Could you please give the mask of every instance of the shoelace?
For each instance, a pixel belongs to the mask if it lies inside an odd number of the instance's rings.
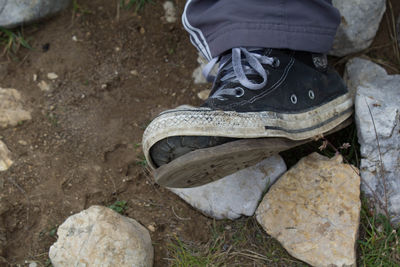
[[[264,56],[258,53],[256,53],[265,49],[259,48],[251,48],[247,49],[241,47],[232,49],[232,54],[214,58],[207,64],[203,70],[203,75],[211,82],[216,78],[209,74],[217,62],[220,61],[218,72],[225,70],[228,72],[220,78],[222,82],[239,82],[242,86],[252,90],[258,90],[264,87],[267,83],[267,73],[262,64],[274,66],[280,63],[273,57]],[[230,88],[225,88],[225,84],[215,92],[210,98],[215,98],[224,99],[221,95],[234,95],[239,97],[243,95],[244,91],[242,87]],[[258,74],[262,79],[262,83],[255,83],[249,80],[247,75]],[[231,56],[233,61],[228,62]],[[242,53],[244,57],[242,60]]]

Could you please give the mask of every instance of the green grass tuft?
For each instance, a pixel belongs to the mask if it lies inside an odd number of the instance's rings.
[[[74,14],[81,14],[83,15],[87,14],[91,14],[94,13],[90,10],[86,8],[85,8],[79,4],[78,5],[78,0],[74,0],[72,4],[72,7]]]
[[[115,201],[114,204],[111,205],[107,208],[109,208],[120,214],[124,214],[127,208],[127,201]]]
[[[21,46],[28,49],[33,50],[33,49],[23,35],[21,31],[16,29],[12,30],[7,29],[2,27],[0,27],[0,44],[3,48],[2,54],[1,55],[13,56],[17,53]]]
[[[204,245],[198,245],[185,243],[176,237],[174,241],[168,244],[168,248],[171,258],[169,259],[171,267],[213,267],[226,266],[225,262],[226,260],[227,253],[223,251],[223,239],[217,239],[210,242]]]
[[[389,267],[400,266],[400,245],[399,243],[400,235],[399,228],[395,229],[390,223],[389,219],[385,216],[381,214],[376,215],[374,211],[369,210],[366,204],[366,200],[364,200],[362,209],[361,210],[360,237],[358,243],[358,251],[359,255],[358,260],[358,266],[385,266]]]
[[[135,6],[135,12],[142,10],[147,3],[153,3],[153,1],[151,0],[120,0],[120,6],[125,9],[129,10],[130,9],[134,6]]]
[[[228,220],[222,221],[215,221],[211,227],[210,232],[210,240],[205,244],[200,244],[195,242],[183,241],[176,237],[168,246],[169,257],[168,259],[170,266],[177,267],[190,267],[194,266],[199,267],[220,267],[225,266],[229,267],[262,266],[294,266],[299,267],[308,265],[291,257],[282,247],[278,242],[267,235],[258,225],[254,217],[248,217],[239,219],[233,222]]]
[[[147,167],[148,165],[148,164],[145,158],[143,157],[145,156],[140,156],[142,157],[138,157],[138,159],[136,161],[136,165],[144,167]]]

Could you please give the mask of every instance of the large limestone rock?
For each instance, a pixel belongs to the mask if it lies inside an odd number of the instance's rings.
[[[6,171],[13,163],[13,162],[10,157],[10,153],[11,154],[6,145],[1,141],[0,142],[0,171]]]
[[[193,188],[177,189],[170,188],[170,190],[179,196],[188,203],[208,216],[218,219],[236,219],[243,215],[248,216],[252,216],[264,191],[281,175],[286,171],[286,166],[282,158],[279,155],[270,157],[251,167],[239,171],[214,182],[198,187]]]
[[[256,212],[256,218],[268,234],[277,239],[291,255],[314,266],[355,266],[356,262],[355,246],[357,238],[361,204],[360,199],[360,178],[355,167],[343,163],[340,155],[330,159],[316,153],[314,153],[298,161],[297,165],[284,174],[270,189],[262,201]]]
[[[360,58],[356,58],[349,61],[346,67],[346,80],[349,87],[356,91],[355,98],[355,116],[358,133],[358,139],[361,146],[360,150],[362,158],[361,165],[362,189],[371,200],[371,204],[375,204],[379,211],[385,213],[387,210],[390,215],[392,223],[400,223],[400,217],[400,118],[400,75],[387,75],[386,71],[378,65],[370,61]]]
[[[58,12],[65,8],[70,4],[71,0],[0,0],[0,26],[8,28],[14,27],[19,25],[28,23],[53,14]]]
[[[381,20],[386,8],[386,0],[333,0],[332,3],[341,12],[341,23],[339,27],[333,44],[333,48],[330,54],[337,56],[343,56],[360,51],[370,46],[377,31]]]
[[[30,120],[31,118],[30,112],[23,109],[21,97],[20,93],[14,89],[2,89],[0,86],[0,128],[4,128],[10,126],[14,126],[23,121]]]
[[[117,266],[121,267],[126,266],[133,267],[148,267],[153,265],[153,249],[149,233],[144,227],[134,220],[120,215],[109,208],[98,206],[92,206],[92,207],[68,218],[57,230],[58,240],[50,248],[49,256],[54,267],[75,266],[94,266],[112,267]]]

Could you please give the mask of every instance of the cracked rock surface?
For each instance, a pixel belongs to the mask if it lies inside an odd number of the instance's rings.
[[[356,262],[355,246],[357,238],[361,204],[360,199],[360,178],[355,167],[343,163],[340,155],[330,159],[317,153],[313,153],[301,160],[281,177],[270,189],[262,201],[256,212],[257,220],[268,234],[277,239],[291,255],[314,266],[355,266]]]
[[[360,51],[370,46],[375,36],[384,13],[386,9],[386,0],[333,0],[332,3],[340,12],[341,16],[341,23],[337,31],[334,41],[332,50],[329,54],[336,56],[343,56]]]
[[[199,187],[182,189],[172,188],[168,188],[192,206],[208,216],[217,219],[237,219],[243,215],[248,216],[252,216],[263,193],[274,181],[286,171],[286,165],[280,156],[276,155],[268,158],[251,167],[239,171],[214,182]]]
[[[105,267],[110,266],[122,266],[148,267],[153,266],[153,249],[151,240],[147,229],[134,220],[119,214],[108,208],[100,206],[93,206],[88,209],[83,211],[68,218],[57,230],[58,240],[50,248],[49,256],[53,266],[101,266]]]
[[[356,58],[349,61],[346,66],[346,81],[348,86],[355,94],[355,117],[358,134],[358,140],[360,144],[360,152],[362,157],[360,170],[362,179],[362,189],[371,200],[370,203],[375,205],[379,212],[385,213],[387,209],[392,223],[396,224],[400,222],[400,179],[399,181],[400,166],[400,75],[388,75],[384,69],[378,65],[368,60],[359,58]]]

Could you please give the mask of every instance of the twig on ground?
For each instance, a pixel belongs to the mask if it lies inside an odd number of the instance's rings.
[[[120,17],[120,10],[121,8],[120,1],[117,1],[117,8],[116,17],[117,23],[119,21]]]
[[[381,180],[381,181],[383,184],[384,189],[385,207],[384,211],[385,211],[387,217],[390,218],[389,216],[388,205],[387,191],[386,180],[384,174],[384,162],[383,164],[381,149],[378,135],[374,119],[369,105],[365,97],[364,96],[364,100],[367,106],[369,113],[370,114],[373,126],[377,144],[380,164],[379,165],[380,172],[381,174],[379,175],[379,171],[376,173],[380,176]]]
[[[183,218],[177,215],[175,211],[173,206],[171,206],[172,211],[176,218],[178,218],[180,220],[191,220],[190,216],[189,218]]]
[[[388,23],[388,28],[389,34],[393,44],[393,48],[394,54],[397,60],[397,64],[399,64],[400,66],[400,56],[399,45],[397,39],[398,38],[396,28],[396,23],[392,5],[391,0],[388,0],[387,3],[388,9],[386,19],[387,25]]]

